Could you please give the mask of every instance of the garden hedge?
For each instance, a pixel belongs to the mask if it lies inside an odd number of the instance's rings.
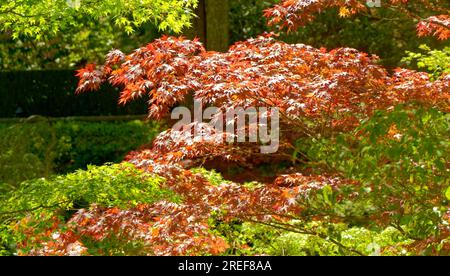
[[[23,181],[30,179],[42,177],[48,177],[52,175],[72,172],[78,169],[85,169],[89,165],[101,165],[107,162],[120,162],[127,153],[143,145],[150,143],[155,136],[160,130],[160,125],[156,123],[137,120],[129,121],[105,122],[92,122],[57,120],[49,121],[41,121],[14,123],[0,122],[0,183],[7,183],[14,186]]]
[[[0,117],[26,117],[32,115],[38,115],[56,117],[79,116],[115,115],[138,114],[145,114],[147,111],[143,100],[124,106],[117,106],[117,99],[120,90],[106,85],[95,93],[79,95],[74,94],[77,84],[77,79],[73,70],[46,70],[44,71],[18,71],[0,72]]]

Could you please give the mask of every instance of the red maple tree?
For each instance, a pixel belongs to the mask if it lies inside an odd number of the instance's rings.
[[[139,97],[148,97],[149,117],[157,119],[165,118],[173,107],[186,101],[189,94],[193,93],[193,98],[217,107],[222,111],[232,108],[258,106],[279,108],[281,133],[279,151],[271,155],[260,154],[255,143],[227,143],[213,135],[211,139],[194,141],[184,139],[183,131],[168,129],[156,138],[151,148],[130,153],[125,160],[148,172],[158,174],[166,179],[164,186],[183,196],[183,202],[177,203],[164,201],[127,210],[94,206],[88,210],[80,210],[68,223],[68,232],[56,236],[33,254],[71,254],[76,248],[81,255],[86,252],[80,237],[101,241],[111,236],[124,241],[140,241],[145,245],[144,253],[154,255],[219,254],[229,246],[223,238],[213,234],[208,223],[211,214],[217,214],[224,221],[236,219],[261,223],[288,230],[299,231],[288,222],[298,218],[337,222],[349,220],[326,207],[311,213],[309,199],[326,186],[336,193],[347,191],[337,198],[337,202],[361,197],[360,183],[331,170],[319,175],[307,170],[278,175],[273,182],[252,188],[231,182],[213,185],[203,176],[191,172],[189,168],[210,161],[221,160],[248,167],[269,161],[292,160],[292,152],[298,139],[304,137],[314,138],[327,137],[353,130],[378,110],[391,110],[399,104],[418,104],[448,112],[450,97],[450,74],[432,82],[426,73],[400,69],[391,75],[381,66],[377,64],[378,58],[349,48],[341,48],[328,51],[301,44],[289,44],[277,41],[273,34],[268,34],[234,44],[227,53],[207,52],[199,41],[165,36],[127,55],[118,50],[110,51],[103,66],[90,65],[78,71],[79,83],[77,92],[95,90],[105,81],[122,88],[119,102],[124,104]],[[265,12],[271,23],[291,30],[312,20],[314,14],[326,8],[335,7],[344,8],[351,13],[368,11],[364,1],[324,1],[286,0]],[[448,15],[431,17],[418,24],[419,35],[436,35],[441,39],[448,39]],[[368,214],[370,223],[390,225],[386,215],[396,211]],[[408,1],[391,0],[388,5],[403,12],[409,12]],[[305,233],[323,237],[323,233],[305,229]],[[439,9],[428,1],[415,1]],[[338,240],[328,239],[342,248]],[[186,131],[198,126],[194,122]],[[424,245],[417,240],[417,248]],[[55,228],[47,232],[54,234]]]

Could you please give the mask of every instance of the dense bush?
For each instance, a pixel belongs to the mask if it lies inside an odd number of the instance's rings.
[[[355,248],[355,252],[346,252],[339,246],[318,236],[293,232],[252,223],[236,224],[231,232],[229,228],[221,231],[226,235],[235,234],[230,236],[234,243],[236,251],[228,251],[233,254],[255,255],[253,254],[259,254],[281,256],[322,256],[357,255],[361,254],[374,256],[381,255],[398,255],[407,254],[407,251],[400,248],[405,247],[413,241],[405,239],[397,230],[391,227],[385,229],[381,231],[371,231],[365,228],[355,227],[349,228],[343,224],[332,226],[341,231],[340,243],[347,248]],[[316,228],[321,225],[318,223],[311,223],[308,227],[312,229]]]
[[[46,177],[55,173],[64,173],[83,168],[90,164],[101,165],[106,162],[120,162],[126,153],[150,142],[157,133],[159,127],[156,123],[138,121],[120,122],[92,122],[62,121],[50,122],[44,121],[16,123],[16,124],[0,123],[0,181],[12,185],[17,184],[24,180],[41,177]]]
[[[138,121],[120,122],[72,122],[68,123],[63,121],[55,123],[54,127],[57,133],[70,145],[70,149],[65,151],[56,161],[56,172],[61,173],[72,171],[76,169],[85,168],[87,164],[100,165],[106,162],[118,162],[122,161],[125,154],[132,150],[144,145],[150,143],[157,134],[160,128],[158,123]]]
[[[46,122],[41,123],[19,124],[8,124],[4,123],[0,124],[0,183],[7,183],[13,187],[24,180],[40,177],[46,177],[52,174],[55,168],[55,160],[70,148],[70,145],[66,142],[64,138],[56,136],[56,131]],[[6,184],[1,187],[6,188]]]

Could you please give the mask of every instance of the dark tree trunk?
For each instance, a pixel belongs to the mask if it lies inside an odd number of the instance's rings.
[[[191,39],[197,37],[202,41],[208,50],[217,51],[226,51],[229,46],[229,28],[228,15],[229,9],[228,0],[199,0],[199,5],[196,11],[196,18],[193,19],[192,23],[192,27],[184,32],[184,35]]]
[[[206,45],[206,17],[205,0],[199,0],[198,8],[196,9],[195,14],[197,16],[192,19],[192,26],[191,28],[184,31],[183,35],[190,39],[197,37],[201,40],[200,41]]]
[[[219,51],[223,52],[228,50],[229,44],[229,26],[228,17],[229,9],[228,0],[206,0],[206,20],[207,48],[208,50]]]

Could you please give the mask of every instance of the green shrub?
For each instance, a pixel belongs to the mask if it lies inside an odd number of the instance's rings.
[[[62,221],[69,219],[78,209],[87,208],[93,204],[106,207],[114,207],[129,208],[141,204],[151,203],[161,200],[179,201],[178,197],[173,192],[161,188],[164,179],[158,176],[147,174],[127,163],[98,166],[88,166],[88,170],[78,170],[77,172],[61,176],[54,176],[47,179],[43,178],[26,181],[22,183],[14,190],[0,196],[0,253],[6,254],[14,252],[14,245],[24,237],[22,232],[15,232],[14,225],[24,217],[34,218],[34,228],[36,232],[43,231],[49,226],[50,218],[58,217]]]
[[[384,229],[372,230],[362,227],[350,227],[344,224],[331,224],[316,222],[312,222],[302,226],[305,232],[310,231],[318,234],[311,234],[299,233],[271,227],[261,224],[247,222],[243,223],[234,221],[230,222],[214,222],[214,231],[226,238],[230,246],[225,255],[263,255],[286,256],[319,256],[364,255],[391,255],[408,254],[407,247],[413,240],[407,238],[399,231],[391,226]],[[327,235],[331,231],[335,232],[339,238],[331,240],[326,239],[319,234]]]
[[[443,73],[450,73],[450,47],[446,47],[441,50],[433,50],[427,45],[423,44],[418,48],[425,53],[419,53],[407,51],[407,57],[405,57],[401,60],[404,62],[416,69],[424,70],[430,73],[431,77],[435,79],[439,78]]]
[[[25,180],[40,177],[47,177],[52,174],[55,166],[54,161],[70,148],[70,144],[68,144],[64,137],[57,137],[56,130],[50,126],[47,122],[42,122],[38,123],[6,125],[7,124],[0,125],[0,183],[6,183],[12,185],[17,184]]]
[[[76,169],[85,169],[87,164],[100,165],[106,162],[120,162],[127,153],[151,142],[154,137],[158,134],[159,129],[159,125],[154,123],[148,123],[136,120],[128,122],[99,122],[95,123],[89,122],[73,122],[69,123],[63,122],[59,122],[54,125],[56,132],[70,144],[70,150],[65,152],[56,160],[57,168],[56,172],[61,173],[72,171]]]
[[[358,255],[355,253],[343,252],[339,245],[315,235],[304,234],[278,230],[264,226],[244,222],[241,235],[254,246],[250,249],[257,254],[265,254],[279,256],[328,256],[351,255]],[[391,246],[402,244],[406,245],[412,241],[403,237],[399,231],[391,227],[378,231],[371,231],[365,228],[355,227],[347,228],[343,225],[333,225],[340,229],[340,244],[345,247],[352,248],[365,255],[391,255],[395,253],[391,250]],[[321,226],[317,223],[312,223],[308,228],[315,229]],[[394,252],[397,254],[403,252]],[[402,254],[406,254],[405,250]]]
[[[151,175],[143,172],[132,165],[127,163],[98,166],[88,166],[88,170],[80,170],[66,175],[54,176],[48,178],[41,178],[22,182],[17,189],[4,196],[7,199],[2,203],[10,210],[30,210],[38,207],[42,207],[46,206],[48,210],[55,209],[69,209],[77,205],[77,207],[86,207],[93,203],[108,207],[128,207],[133,206],[139,203],[151,203],[168,195],[168,191],[163,191],[158,187],[164,180],[160,177]]]
[[[448,139],[450,131],[450,116],[435,109],[413,108],[406,106],[398,106],[390,111],[377,111],[372,118],[366,121],[353,133],[342,134],[337,137],[311,141],[302,141],[299,145],[311,160],[321,160],[323,165],[333,168],[347,178],[354,179],[360,182],[357,199],[333,204],[328,207],[324,204],[318,206],[322,212],[347,217],[355,224],[359,223],[370,229],[382,226],[387,223],[395,227],[407,238],[418,240],[444,235],[448,225],[446,214],[450,197],[450,175],[448,159],[450,155],[450,144]]]

